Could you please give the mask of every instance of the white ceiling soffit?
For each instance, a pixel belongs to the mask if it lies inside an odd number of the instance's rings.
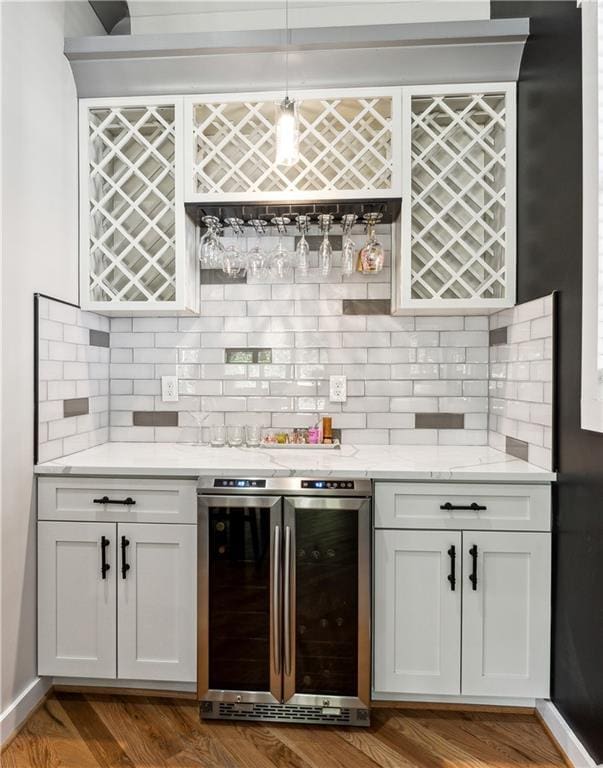
[[[518,76],[523,47],[529,32],[529,19],[502,19],[498,20],[442,22],[291,29],[290,35],[290,88],[312,88],[411,84],[516,81]],[[282,89],[284,84],[284,29],[267,30],[89,37],[65,39],[65,53],[70,62],[80,97],[255,91]]]
[[[219,2],[204,0],[173,0],[166,2],[159,0],[129,0],[132,34],[172,33],[213,31],[258,30],[284,26],[285,0],[223,0]],[[344,22],[346,26],[373,24],[408,23],[442,21],[482,20],[490,18],[490,0],[329,0],[289,0],[289,24],[291,28],[336,26]]]

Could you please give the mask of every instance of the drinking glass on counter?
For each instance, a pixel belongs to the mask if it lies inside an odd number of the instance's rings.
[[[236,447],[242,445],[243,441],[243,427],[238,425],[228,426],[227,430],[228,442],[231,447]]]
[[[211,425],[210,428],[210,443],[212,447],[222,447],[225,445],[226,431],[225,426],[221,425]]]
[[[257,425],[246,425],[245,432],[246,430],[246,442],[247,446],[252,447],[256,447],[260,445],[261,435],[261,428]]]

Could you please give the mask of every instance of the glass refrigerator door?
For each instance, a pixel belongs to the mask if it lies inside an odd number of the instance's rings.
[[[200,699],[256,703],[281,701],[281,630],[281,542],[282,538],[281,499],[266,497],[209,496],[200,498],[199,523],[199,653],[198,690]]]
[[[341,498],[302,498],[285,498],[284,507],[283,621],[284,699],[286,703],[320,706],[347,707],[368,706],[370,691],[370,505],[367,499]]]

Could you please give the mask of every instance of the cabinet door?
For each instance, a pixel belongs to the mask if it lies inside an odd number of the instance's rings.
[[[400,197],[400,89],[396,87],[319,90],[290,92],[291,98],[295,100],[300,132],[300,160],[290,168],[275,167],[276,133],[273,129],[275,118],[275,103],[282,100],[282,93],[232,93],[185,97],[185,202],[190,203],[308,201]]]
[[[118,623],[118,676],[122,679],[155,680],[188,682],[196,680],[196,526],[163,524],[118,524],[119,562],[117,566]]]
[[[402,124],[402,214],[396,228],[396,237],[400,239],[399,258],[394,262],[393,312],[507,307],[515,304],[515,83],[483,83],[478,85],[407,86],[403,89]]]
[[[486,532],[464,532],[463,537],[463,610],[462,693],[466,695],[533,697],[547,697],[549,692],[550,624],[550,535],[545,533]]]
[[[374,661],[374,690],[381,693],[460,694],[461,590],[461,536],[460,532],[376,530],[375,534]]]
[[[45,675],[116,678],[116,525],[108,523],[40,522],[38,526],[38,674]],[[103,544],[105,567],[103,575]]]
[[[327,699],[332,706],[368,706],[370,702],[370,641],[369,637],[370,615],[370,506],[368,500],[360,498],[312,498],[288,497],[284,499],[283,634],[284,699],[286,703],[319,706]]]
[[[159,98],[135,97],[80,100],[80,280],[82,309],[108,313],[169,313],[198,310],[198,261],[195,255],[195,225],[184,212],[182,184],[182,99],[176,96]]]

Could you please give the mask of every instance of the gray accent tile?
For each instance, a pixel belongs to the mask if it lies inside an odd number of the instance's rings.
[[[510,455],[528,462],[528,454],[529,444],[522,440],[506,436],[505,452]]]
[[[247,283],[247,277],[245,272],[234,277],[227,276],[221,269],[201,269],[200,272],[201,276],[199,281],[203,284],[243,284]]]
[[[439,413],[415,413],[415,429],[464,429],[464,414],[450,413]]]
[[[227,348],[225,351],[225,362],[228,364],[251,364],[255,363],[264,364],[270,364],[272,361],[272,349],[268,348]]]
[[[391,315],[391,304],[389,299],[343,299],[343,315]]]
[[[133,411],[133,426],[154,427],[178,427],[178,411]]]
[[[89,414],[89,400],[86,396],[80,398],[74,398],[63,400],[63,414],[64,418]]]
[[[307,235],[306,238],[311,252],[314,251],[318,251],[323,240],[323,235]],[[334,252],[342,251],[342,235],[329,235],[329,241]],[[300,236],[295,236],[295,249],[301,238]]]
[[[89,334],[89,342],[90,346],[103,347],[110,347],[110,336],[109,332],[90,329]]]
[[[496,329],[489,330],[489,345],[492,346],[499,345],[507,343],[507,335],[508,327],[504,326]]]

